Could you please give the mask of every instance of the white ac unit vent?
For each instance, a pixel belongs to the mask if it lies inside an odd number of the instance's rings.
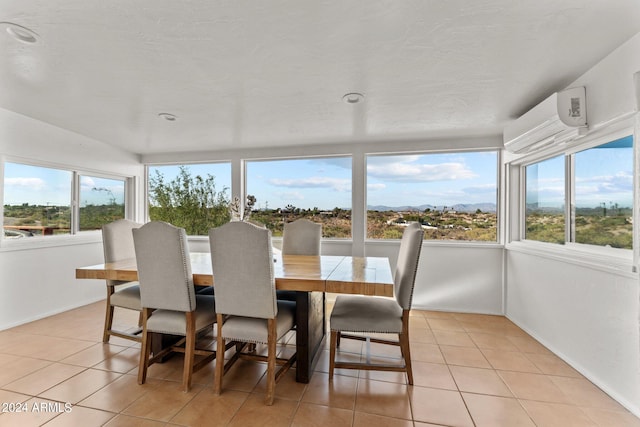
[[[504,145],[505,149],[513,153],[522,154],[536,151],[551,145],[564,143],[586,134],[587,130],[585,92],[585,87],[575,87],[553,94],[526,113],[505,127],[503,134]]]

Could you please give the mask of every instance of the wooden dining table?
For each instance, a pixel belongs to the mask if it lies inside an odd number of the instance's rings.
[[[297,354],[296,371],[296,381],[308,384],[318,359],[326,333],[326,293],[338,293],[393,297],[393,277],[388,259],[380,257],[322,256],[285,255],[274,251],[274,268],[276,289],[296,291],[296,350]],[[138,280],[137,266],[134,258],[111,263],[100,264],[76,268],[76,279],[92,279],[134,281]],[[194,284],[198,286],[215,286],[210,253],[190,253]]]

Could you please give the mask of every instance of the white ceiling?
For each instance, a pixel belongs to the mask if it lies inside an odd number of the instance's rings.
[[[18,42],[3,31],[0,35],[0,107],[65,128],[139,154],[330,143],[427,139],[444,136],[500,134],[505,122],[520,115],[552,93],[563,88],[640,30],[640,2],[636,0],[359,0],[231,0],[0,0],[0,21],[16,23],[34,30],[41,39],[34,46]],[[362,104],[348,105],[341,98],[347,92],[361,92],[366,96]],[[171,123],[158,117],[164,111],[179,117]]]

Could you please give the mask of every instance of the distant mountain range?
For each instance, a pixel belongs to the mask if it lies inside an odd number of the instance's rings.
[[[394,212],[418,211],[422,212],[427,209],[442,211],[446,207],[441,205],[436,205],[422,204],[424,205],[410,206],[409,205],[392,207],[383,205],[367,206],[367,210],[380,211],[396,211]],[[460,212],[475,212],[479,209],[483,212],[496,212],[496,203],[476,203],[474,204],[457,204],[450,206],[446,206],[447,210],[454,210]]]

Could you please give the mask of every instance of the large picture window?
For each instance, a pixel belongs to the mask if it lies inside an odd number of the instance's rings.
[[[255,210],[252,215],[252,220],[263,223],[272,231],[274,236],[282,235],[283,224],[299,218],[305,218],[323,224],[323,236],[335,238],[351,238],[351,157],[331,157],[329,158],[313,158],[257,161],[246,162],[246,193],[256,198]]]
[[[497,242],[497,170],[498,166],[497,151],[483,152],[401,155],[367,155],[367,237],[371,239],[395,239],[401,237],[405,225],[413,222],[420,222],[425,232],[425,239],[440,240],[453,240]]]
[[[126,208],[125,201],[126,178],[116,179],[82,174],[76,171],[10,162],[5,162],[4,167],[4,181],[3,226],[5,239],[18,239],[39,236],[70,235],[79,231],[98,230],[106,223],[125,217]],[[76,193],[78,198],[76,204],[73,203]],[[75,205],[79,206],[77,210],[71,207]]]
[[[228,205],[230,201],[231,183],[231,163],[219,163],[151,166],[148,169],[148,211],[150,220],[164,221],[185,229],[188,235],[207,235],[209,229],[222,225],[230,220]]]

